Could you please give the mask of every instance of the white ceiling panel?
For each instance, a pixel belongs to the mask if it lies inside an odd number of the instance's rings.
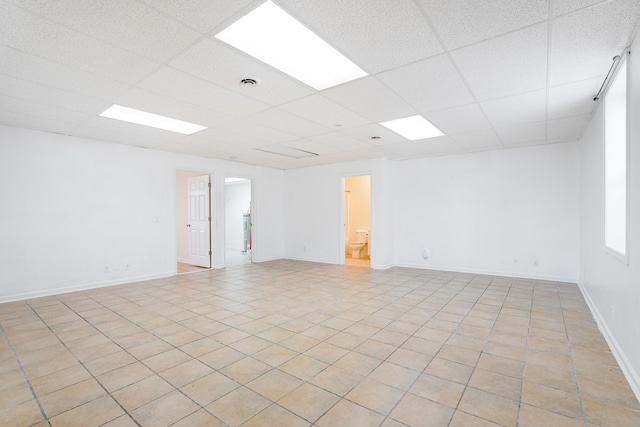
[[[301,137],[306,137],[331,132],[331,129],[290,113],[286,111],[275,108],[271,108],[257,113],[250,116],[249,120],[281,131],[286,133],[290,132]]]
[[[546,90],[539,90],[518,95],[506,97],[489,101],[483,102],[480,105],[489,120],[494,127],[506,127],[519,124],[541,121],[545,121],[546,111]]]
[[[580,135],[581,135],[590,116],[588,115],[584,115],[580,116],[570,117],[560,119],[548,120],[547,138],[554,139],[577,140]]]
[[[72,135],[76,137],[99,140],[146,148],[156,148],[165,143],[165,140],[148,137],[142,137],[139,135],[119,132],[112,129],[107,129],[106,126],[96,127],[83,125],[73,131]]]
[[[213,110],[177,99],[146,90],[137,88],[133,88],[125,94],[114,99],[114,103],[120,105],[152,113],[209,127],[215,126],[233,119],[232,116]]]
[[[94,116],[83,123],[83,126],[89,127],[115,133],[122,134],[131,135],[139,138],[142,145],[145,140],[168,142],[173,141],[183,136],[177,133],[136,124],[98,116]]]
[[[425,117],[447,135],[463,133],[467,133],[490,128],[491,126],[484,114],[476,103],[427,113],[426,112]]]
[[[505,145],[516,145],[531,141],[537,141],[544,140],[546,135],[546,122],[542,121],[540,122],[530,123],[498,128],[495,130]]]
[[[502,142],[497,134],[494,130],[485,130],[467,134],[451,136],[452,138],[469,151],[474,151],[480,149],[499,148],[503,148]]]
[[[552,86],[593,78],[597,76],[606,75],[612,63],[613,56],[621,54],[630,42],[630,35],[640,19],[640,0],[615,0],[559,17],[553,21],[551,52],[551,69],[550,82]]]
[[[552,2],[553,10],[553,16],[556,17],[585,8],[594,6],[595,5],[606,2],[610,1],[612,0],[555,0]]]
[[[111,0],[54,0],[7,0],[23,8],[73,29],[157,62],[164,62],[201,37],[200,33],[173,19],[144,3],[137,1],[120,2]]]
[[[315,91],[294,79],[278,71],[219,41],[209,38],[205,38],[170,62],[170,66],[218,85],[273,106],[294,100],[311,94]],[[252,78],[258,81],[258,86],[244,86],[239,82],[245,78]]]
[[[296,139],[295,135],[288,133],[282,132],[271,127],[266,126],[253,122],[249,122],[245,119],[237,119],[223,124],[216,127],[212,132],[222,130],[246,136],[250,138],[267,142],[279,143]]]
[[[351,0],[347,2],[340,0],[281,0],[277,3],[282,5],[301,20],[307,26],[351,59],[367,72],[373,74],[413,62],[441,53],[443,49],[413,0],[398,0],[391,2],[387,0]]]
[[[367,77],[326,90],[322,92],[324,96],[374,122],[380,122],[409,116],[417,114],[417,110],[386,86],[374,77]]]
[[[53,22],[15,6],[0,2],[0,42],[4,45],[99,75],[111,78],[123,82],[132,84],[138,81],[156,68],[157,64],[147,59],[94,38],[74,31],[66,26]]]
[[[467,150],[451,137],[446,136],[442,137],[434,138],[415,142],[429,152],[434,155],[441,155],[458,154],[463,153]]]
[[[321,155],[343,151],[341,148],[336,147],[326,144],[321,143],[311,140],[297,140],[295,141],[286,142],[284,145],[301,150]]]
[[[10,111],[6,111],[0,110],[0,122],[4,125],[25,128],[66,135],[70,134],[77,125],[78,124],[58,121],[48,118],[44,118],[22,113],[18,113]]]
[[[465,83],[447,55],[440,55],[433,58],[428,59],[380,74],[376,76],[420,112],[426,112],[470,103],[475,101]]]
[[[187,5],[183,0],[142,0],[146,3],[173,18],[203,33],[208,33],[216,27],[228,20],[251,4],[256,4],[255,0],[189,0]]]
[[[266,141],[228,130],[217,128],[213,128],[209,129],[206,129],[196,134],[200,139],[209,141],[212,144],[222,143],[229,146],[245,148],[253,148],[269,144]]]
[[[141,83],[140,87],[157,93],[167,95],[186,102],[215,110],[236,117],[243,116],[266,109],[268,105],[203,80],[191,77],[186,74],[168,67],[164,67]]]
[[[543,23],[471,46],[452,52],[452,56],[477,99],[481,101],[543,88],[546,84],[547,64],[547,24]]]
[[[61,64],[5,46],[0,45],[0,74],[15,77],[89,97],[93,97],[105,100],[125,92],[130,87],[125,84]]]
[[[291,113],[320,124],[329,128],[340,129],[355,127],[369,123],[369,121],[319,94],[315,94],[280,106],[280,108]]]
[[[396,144],[377,147],[380,151],[385,152],[387,157],[393,160],[403,160],[413,158],[430,156],[431,152],[425,147],[413,141],[404,142]]]
[[[376,124],[371,124],[353,128],[345,129],[341,131],[341,133],[375,146],[390,144],[402,142],[406,142],[406,138],[405,138],[383,126]],[[372,139],[372,137],[381,137],[378,139]]]
[[[4,95],[0,95],[0,110],[19,114],[23,114],[42,118],[46,118],[62,122],[80,124],[90,118],[91,114],[86,113],[63,108],[56,106],[48,105],[38,102]]]
[[[342,151],[344,150],[348,150],[365,149],[372,148],[372,146],[360,140],[351,137],[340,132],[332,132],[326,134],[318,135],[311,138],[314,141],[331,146],[335,147]]]
[[[548,0],[505,0],[483,1],[453,0],[418,0],[423,6],[427,14],[432,17],[432,23],[448,49],[454,49],[514,31],[546,20],[548,16]]]
[[[597,105],[593,100],[606,76],[600,76],[593,79],[552,87],[549,89],[548,110],[548,118],[552,119],[587,114],[591,113]]]

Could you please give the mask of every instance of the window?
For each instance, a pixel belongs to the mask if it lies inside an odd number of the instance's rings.
[[[623,260],[627,261],[627,65],[623,58],[617,74],[614,78],[604,100],[605,130],[604,146],[605,170],[605,247],[612,251],[614,256],[619,257]]]

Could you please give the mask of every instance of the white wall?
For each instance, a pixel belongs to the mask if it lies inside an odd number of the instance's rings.
[[[565,143],[396,162],[394,172],[396,265],[409,267],[428,268],[569,281],[576,281],[578,273],[578,235],[579,153],[575,143]],[[431,251],[428,260],[422,257],[424,249]]]
[[[640,56],[635,52],[628,57],[629,89],[629,149],[628,223],[629,265],[620,261],[604,251],[604,127],[602,101],[581,142],[582,184],[580,211],[581,216],[580,239],[580,284],[603,333],[610,345],[636,394],[640,400],[640,119]]]
[[[371,175],[371,227],[372,231],[371,248],[371,267],[379,269],[393,266],[393,241],[391,209],[392,202],[389,186],[389,161],[382,159],[341,163],[331,165],[296,169],[285,171],[285,201],[284,205],[285,233],[285,258],[337,264],[344,263],[344,232],[342,220],[344,210],[342,180],[345,176],[362,175]]]
[[[176,229],[177,251],[177,257],[178,261],[188,263],[189,261],[189,231],[186,225],[188,222],[188,178],[202,175],[198,173],[190,172],[176,171]]]
[[[251,183],[249,181],[227,183],[225,186],[225,245],[227,249],[242,250],[244,241],[243,214],[248,213],[251,200]]]
[[[282,226],[283,176],[281,171],[236,163],[201,158],[22,129],[0,126],[0,302],[74,290],[171,275],[176,273],[176,233],[175,200],[176,170],[212,173],[214,180],[214,196],[212,201],[214,217],[214,266],[220,266],[224,259],[224,202],[222,198],[225,172],[253,176],[255,180],[259,211],[255,218],[255,228],[270,231],[255,236],[257,249],[253,260],[260,261],[283,258]]]

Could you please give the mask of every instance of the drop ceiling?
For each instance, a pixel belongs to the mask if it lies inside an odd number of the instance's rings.
[[[112,0],[0,0],[0,124],[111,142],[284,169],[380,157],[396,160],[572,141],[580,138],[596,105],[593,99],[613,61],[632,41],[640,20],[640,3],[636,0],[494,0],[490,1],[444,0],[281,0],[275,2],[365,70],[367,76],[320,92],[215,39],[214,35],[263,2],[244,0],[131,0],[119,3]],[[205,130],[188,136],[99,117],[113,103],[209,127]],[[443,137],[410,141],[381,126],[380,122],[421,114],[446,133]],[[292,158],[261,150],[276,145],[318,154],[310,157]],[[244,77],[258,80],[258,86],[244,86],[239,83]]]

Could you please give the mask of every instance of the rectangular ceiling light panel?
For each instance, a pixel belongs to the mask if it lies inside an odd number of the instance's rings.
[[[423,117],[419,115],[398,119],[380,123],[380,124],[408,139],[412,141],[415,140],[444,136],[444,133]]]
[[[101,112],[100,116],[137,124],[189,135],[205,129],[207,129],[207,127],[155,114],[118,105],[113,105],[102,113]]]
[[[272,2],[267,1],[219,33],[214,37],[256,58],[318,90],[324,89],[362,77],[368,74],[290,15]]]

